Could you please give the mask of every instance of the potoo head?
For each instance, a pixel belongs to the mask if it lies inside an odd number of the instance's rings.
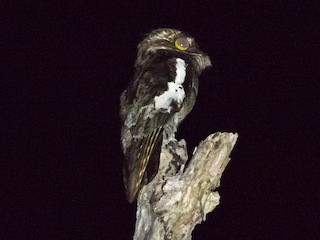
[[[136,66],[138,69],[142,67],[147,69],[149,65],[165,60],[171,57],[178,57],[184,59],[188,65],[190,64],[198,74],[204,69],[212,65],[211,64],[209,57],[203,52],[199,49],[195,41],[189,34],[175,29],[165,28],[161,28],[153,31],[138,45],[138,56],[136,62]]]

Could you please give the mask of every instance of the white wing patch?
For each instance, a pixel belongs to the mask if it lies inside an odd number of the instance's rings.
[[[166,91],[162,94],[154,98],[155,102],[155,108],[156,110],[161,109],[165,109],[169,112],[170,112],[172,107],[171,105],[174,100],[179,106],[182,103],[185,97],[185,93],[184,89],[182,85],[184,83],[186,74],[186,65],[184,60],[177,57],[176,62],[176,77],[174,82],[168,82],[168,90]]]
[[[176,61],[176,74],[175,83],[178,84],[182,85],[184,83],[186,74],[186,70],[185,61],[183,59],[177,58]]]

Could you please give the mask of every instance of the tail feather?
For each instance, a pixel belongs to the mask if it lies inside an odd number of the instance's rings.
[[[124,178],[125,182],[127,197],[129,202],[133,202],[135,198],[137,193],[141,187],[142,183],[142,180],[145,176],[146,168],[147,170],[147,182],[151,181],[156,174],[159,165],[161,148],[162,143],[163,129],[163,125],[153,130],[147,137],[146,137],[141,140],[139,148],[137,152],[136,157],[133,161],[126,161],[132,164],[128,167],[125,172],[126,177]]]

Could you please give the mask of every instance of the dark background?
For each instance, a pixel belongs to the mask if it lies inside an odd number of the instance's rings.
[[[239,138],[223,176],[220,189],[221,203],[194,232],[192,239],[320,239],[319,119],[318,96],[320,32],[319,8],[316,1],[218,1],[171,1],[167,3],[116,1],[37,2],[27,1],[2,4],[1,45],[1,135],[4,139],[1,149],[1,166],[0,239],[131,239],[134,231],[135,204],[126,203],[122,181],[122,155],[120,147],[119,96],[133,76],[137,44],[150,31],[159,27],[179,28],[194,36],[201,49],[210,55],[214,67],[200,76],[200,90],[195,108],[179,129],[179,137],[186,139],[190,150],[211,133],[218,131],[239,132]]]

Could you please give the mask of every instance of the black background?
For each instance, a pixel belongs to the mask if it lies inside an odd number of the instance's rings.
[[[319,75],[320,21],[317,1],[216,1],[184,1],[156,2],[102,1],[50,2],[14,1],[2,6],[1,43],[1,133],[5,140],[1,146],[1,196],[0,239],[131,239],[134,231],[135,204],[126,203],[122,181],[122,156],[120,145],[119,96],[133,76],[137,44],[150,31],[159,27],[170,27],[183,30],[194,36],[201,49],[212,58],[213,67],[201,75],[199,94],[195,108],[179,129],[178,137],[186,139],[190,150],[211,133],[218,131],[239,132],[239,138],[223,176],[220,189],[221,203],[193,233],[193,239],[320,239],[320,204],[319,153],[319,109],[317,100]]]

